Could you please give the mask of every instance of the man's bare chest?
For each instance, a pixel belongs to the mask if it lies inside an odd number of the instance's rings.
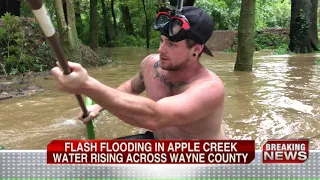
[[[147,71],[147,72],[144,76],[144,81],[147,97],[148,97],[156,101],[157,101],[163,98],[179,94],[185,91],[188,85],[188,83],[180,81],[174,81],[165,74],[158,68],[156,67],[151,70]]]

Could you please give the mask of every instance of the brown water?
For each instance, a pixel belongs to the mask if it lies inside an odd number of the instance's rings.
[[[265,56],[261,54],[255,54],[253,72],[234,72],[233,70],[236,54],[215,53],[214,61],[207,56],[202,57],[201,62],[209,69],[213,71],[223,79],[227,92],[226,106],[224,114],[224,127],[229,139],[256,139],[257,149],[268,139],[279,138],[287,139],[294,138],[311,137],[311,149],[320,149],[320,91],[319,87],[320,81],[320,65],[315,62],[320,56],[316,54],[311,55],[279,56]],[[16,98],[0,101],[0,145],[13,149],[45,149],[48,143],[55,139],[86,139],[86,127],[74,118],[80,109],[74,96],[56,91],[56,82],[52,79],[37,78],[36,83],[46,88],[48,91],[25,97]],[[140,61],[148,54],[156,51],[150,51],[140,48],[118,48],[103,51],[110,56],[110,61],[118,61],[110,65],[97,68],[88,69],[90,75],[112,87],[116,87],[136,73]],[[135,128],[123,123],[108,112],[103,112],[95,121],[95,127],[96,139],[110,139],[126,135],[143,132],[143,129]]]

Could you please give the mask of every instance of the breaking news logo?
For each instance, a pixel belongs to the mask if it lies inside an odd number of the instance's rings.
[[[309,140],[269,140],[263,145],[262,156],[262,162],[265,163],[304,163],[309,157]]]

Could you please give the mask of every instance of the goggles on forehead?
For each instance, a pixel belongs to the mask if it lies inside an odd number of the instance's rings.
[[[186,38],[186,33],[190,28],[190,26],[188,20],[184,15],[180,14],[178,14],[172,15],[167,12],[159,12],[156,17],[155,23],[154,24],[154,28],[159,31],[173,41],[179,41]]]

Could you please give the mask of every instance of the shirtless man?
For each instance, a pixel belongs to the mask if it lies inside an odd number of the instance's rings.
[[[108,111],[123,121],[131,125],[151,130],[155,139],[227,139],[221,126],[223,115],[225,95],[225,91],[224,86],[220,78],[200,64],[199,59],[202,52],[207,54],[213,56],[209,49],[204,45],[211,36],[213,31],[213,23],[211,19],[203,10],[193,7],[184,7],[182,12],[188,21],[181,19],[182,25],[171,20],[164,23],[163,18],[158,16],[154,27],[161,32],[161,42],[158,50],[159,54],[150,55],[144,58],[140,66],[140,71],[131,79],[127,81],[115,89],[101,83],[88,75],[86,70],[79,64],[69,62],[72,73],[68,75],[64,75],[60,67],[56,67],[51,70],[56,79],[60,90],[75,94],[83,94],[91,98],[97,104],[87,108],[90,112],[89,116],[81,120],[86,123],[96,116],[104,109]],[[177,26],[180,26],[181,31],[173,33],[171,30],[177,31]],[[145,91],[147,97],[140,96],[138,95]]]

